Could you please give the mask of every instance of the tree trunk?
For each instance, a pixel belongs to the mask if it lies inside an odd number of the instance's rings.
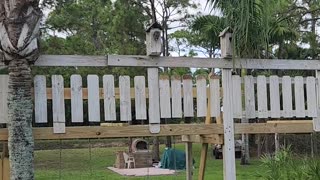
[[[32,115],[33,111],[31,91],[31,84],[32,80],[31,71],[29,66],[27,60],[17,59],[10,61],[9,68],[9,108],[9,120],[8,125],[9,137],[8,141],[9,149],[9,157],[11,173],[11,180],[20,179],[34,179],[33,153],[34,145],[32,131]]]
[[[34,145],[32,131],[32,123],[33,105],[31,93],[32,82],[32,78],[30,66],[39,56],[39,48],[38,44],[39,40],[39,28],[42,15],[41,11],[38,6],[39,2],[38,0],[8,0],[4,1],[0,1],[0,37],[1,41],[0,48],[4,56],[4,62],[9,68],[9,85],[8,112],[9,116],[8,125],[8,143],[10,167],[10,180],[30,180],[34,179],[34,159],[33,155]]]

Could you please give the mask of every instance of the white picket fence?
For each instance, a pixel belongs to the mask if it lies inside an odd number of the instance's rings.
[[[70,78],[70,87],[64,87],[64,78],[60,75],[53,75],[51,78],[52,87],[47,87],[46,78],[44,75],[38,75],[34,77],[34,101],[35,123],[48,123],[48,94],[51,94],[54,133],[65,133],[66,120],[65,103],[65,94],[66,89],[70,89],[71,109],[71,123],[83,123],[84,119],[84,111],[88,111],[88,122],[96,122],[133,121],[132,116],[134,112],[136,120],[147,120],[148,99],[150,104],[154,103],[149,98],[149,89],[146,85],[146,78],[143,76],[137,76],[133,78],[134,85],[130,85],[130,76],[119,76],[119,88],[115,87],[115,77],[112,75],[104,75],[102,78],[95,75],[89,75],[85,77],[78,75],[72,75]],[[317,117],[316,92],[316,84],[319,84],[319,79],[312,77],[305,78],[300,76],[292,77],[286,76],[282,77],[274,76],[267,77],[263,76],[254,77],[250,76],[241,77],[237,75],[232,75],[233,118],[289,118],[294,117],[301,118],[310,117],[312,118]],[[159,93],[160,107],[159,112],[161,118],[205,117],[207,114],[207,107],[210,103],[210,111],[211,117],[216,117],[220,116],[222,94],[220,94],[220,79],[213,76],[208,79],[201,75],[196,78],[195,85],[190,75],[170,77],[162,74],[159,79]],[[0,117],[1,123],[7,123],[7,109],[8,75],[0,75]],[[88,98],[88,109],[84,109],[83,102],[84,98]],[[118,101],[120,105],[120,111],[116,112],[116,102]],[[87,84],[83,86],[82,79],[87,78]],[[101,89],[99,86],[99,77],[103,81]],[[100,107],[103,105],[104,113],[100,115]],[[117,113],[120,114],[120,119],[117,119]],[[103,104],[100,103],[100,99],[103,99]]]

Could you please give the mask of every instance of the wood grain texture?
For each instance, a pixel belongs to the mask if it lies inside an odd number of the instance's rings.
[[[83,121],[83,101],[82,82],[82,77],[79,75],[73,75],[70,77],[71,99],[71,122],[78,123],[84,122]]]
[[[271,112],[270,115],[271,118],[280,118],[280,97],[279,90],[279,80],[278,76],[270,76],[270,109]]]
[[[66,127],[66,134],[58,134],[52,133],[54,128],[50,127],[33,128],[33,135],[36,140],[63,139],[77,139],[100,138],[128,137],[139,137],[162,136],[196,135],[223,134],[224,130],[222,124],[172,124],[168,125],[161,125],[161,131],[157,134],[149,133],[149,125],[142,125],[115,127],[86,126],[78,127]],[[304,123],[255,123],[245,124],[235,123],[235,134],[259,134],[282,133],[295,133],[299,134],[312,133],[313,131],[313,125],[309,122]],[[8,132],[7,128],[0,128],[0,141],[8,141]]]
[[[233,76],[232,77],[232,81],[233,87],[232,91],[233,101],[233,117],[236,118],[242,118],[242,99],[241,82],[241,77],[239,75],[235,75]]]
[[[283,109],[283,117],[292,117],[293,115],[293,103],[292,99],[293,95],[292,90],[292,85],[291,78],[288,76],[283,76],[282,79],[282,91]]]
[[[43,55],[39,57],[39,59],[35,62],[34,66],[49,66],[47,67],[54,66],[73,66],[71,67],[78,66],[99,67],[103,67],[107,66],[107,57],[105,56],[90,56],[70,55]]]
[[[316,76],[316,101],[317,105],[316,103],[317,111],[317,117],[313,118],[313,129],[315,132],[319,132],[320,130],[320,71],[317,71],[315,72]]]
[[[190,75],[184,75],[183,78],[183,107],[184,117],[192,117],[194,116],[193,93],[193,87],[192,76]]]
[[[9,76],[7,75],[0,75],[0,123],[3,124],[7,123],[8,121],[8,100],[7,102],[8,96],[8,90]]]
[[[220,117],[221,111],[220,91],[220,79],[215,77],[216,76],[210,76],[209,82],[210,84],[210,109],[211,117]]]
[[[192,180],[193,178],[192,179],[193,173],[193,164],[192,149],[192,142],[186,142],[185,144],[185,148],[186,154],[185,152],[186,158],[186,180]]]
[[[170,98],[171,96],[171,92],[170,85],[169,76],[165,75],[161,75],[159,79],[160,103],[160,110],[161,118],[171,118],[171,102]]]
[[[235,156],[234,132],[233,108],[233,100],[232,95],[233,91],[232,80],[232,74],[231,69],[222,69],[222,76],[223,98],[223,109],[224,115],[223,119],[224,133],[223,159],[224,168],[224,179],[227,180],[235,180],[236,178]]]
[[[171,79],[171,87],[172,93],[171,91],[172,97],[172,118],[181,118],[182,116],[182,106],[181,83],[181,77],[179,76],[172,76]]]
[[[52,96],[53,124],[53,132],[56,133],[65,133],[65,109],[64,94],[63,89],[64,91],[64,81],[62,76],[60,75],[53,75],[52,78]]]
[[[294,84],[295,90],[294,88],[295,96],[295,116],[298,117],[304,117],[306,116],[305,111],[305,102],[304,93],[303,78],[300,76],[296,76],[294,79]]]
[[[246,118],[254,118],[256,117],[255,104],[254,82],[254,78],[251,76],[246,76],[244,77],[245,87],[245,110]]]
[[[145,120],[147,119],[146,110],[146,94],[145,90],[146,86],[145,81],[145,77],[143,76],[137,76],[135,77],[134,77],[135,95],[135,113],[136,119],[141,120]]]
[[[96,75],[89,75],[87,76],[88,100],[88,114],[89,122],[100,122],[100,107],[99,88],[99,77]]]
[[[116,112],[115,95],[114,76],[112,75],[104,75],[103,78],[103,87],[104,109],[104,113],[105,121],[116,121]],[[118,91],[119,93],[119,90]]]
[[[108,55],[108,66],[130,66],[153,67],[183,67],[206,68],[210,67],[221,68],[258,69],[273,69],[290,70],[294,69],[309,70],[320,70],[320,60],[299,60],[269,59],[248,59],[244,58],[240,59],[236,58],[232,61],[224,59],[203,58],[187,57],[153,57],[143,56],[121,55]]]
[[[38,123],[47,123],[47,102],[46,83],[46,77],[43,75],[36,75],[34,78],[34,101],[35,107],[34,105],[35,115],[35,122]]]
[[[159,96],[160,98],[159,85],[159,72],[158,68],[149,68],[147,69],[148,77],[149,99],[149,132],[156,134],[161,133],[160,130],[160,103]]]
[[[266,77],[264,76],[258,76],[257,79],[257,92],[258,110],[258,117],[261,118],[266,118],[268,117],[267,100],[267,94]]]
[[[123,121],[130,121],[132,120],[131,107],[130,87],[130,77],[128,76],[120,76],[119,79],[120,100],[120,120]]]
[[[307,77],[306,89],[307,93],[307,116],[310,117],[317,117],[317,110],[316,95],[315,78],[313,77]]]
[[[206,77],[201,75],[200,75],[198,76],[197,77],[196,83],[197,91],[197,117],[205,117],[207,113],[207,100],[206,81]]]

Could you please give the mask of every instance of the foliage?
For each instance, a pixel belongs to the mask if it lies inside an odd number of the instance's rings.
[[[261,165],[264,171],[261,175],[263,179],[270,180],[304,180],[309,179],[311,180],[320,178],[320,161],[308,158],[300,159],[297,155],[293,154],[290,147],[284,147],[278,152],[274,155],[264,155],[261,160],[262,164]]]
[[[320,5],[319,1],[312,1],[276,0],[245,0],[241,1],[229,0],[207,0],[214,10],[220,9],[226,22],[226,25],[232,28],[234,32],[233,41],[235,54],[239,57],[268,58],[272,58],[275,56],[279,58],[286,58],[286,53],[287,45],[296,44],[299,42],[304,42],[310,45],[309,56],[307,56],[313,59],[318,58],[320,50],[318,36],[316,33],[315,28],[320,18]],[[272,52],[274,48],[278,49],[276,55]]]
[[[54,4],[55,9],[50,13],[45,23],[45,31],[43,32],[42,45],[42,53],[49,54],[81,54],[92,55],[119,54],[145,54],[145,37],[144,26],[147,20],[147,16],[143,14],[141,7],[135,5],[130,2],[122,0],[118,0],[114,2],[109,0],[101,0],[97,1],[93,0],[83,0],[79,1],[72,0],[68,1],[59,1]],[[63,35],[61,38],[56,35]]]

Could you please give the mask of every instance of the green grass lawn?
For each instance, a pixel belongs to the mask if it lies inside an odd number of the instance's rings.
[[[133,177],[128,177],[120,176],[108,170],[107,167],[113,165],[115,161],[115,152],[119,150],[124,150],[127,148],[119,147],[114,147],[110,148],[91,148],[91,160],[90,157],[90,149],[74,149],[52,150],[48,150],[36,151],[35,154],[36,180],[55,180],[59,179],[68,180],[119,180],[125,179],[136,180],[150,179],[159,180],[185,180],[185,171],[181,171],[177,175],[169,176],[162,176],[140,177],[141,178]],[[251,160],[251,165],[244,166],[240,166],[237,160],[237,179],[241,180],[254,180],[259,179],[259,174],[262,170],[259,161],[255,160]],[[223,160],[214,160],[210,153],[208,156],[206,174],[206,179],[211,180],[218,180],[223,179]],[[196,167],[194,175],[194,179],[197,179],[201,146],[200,144],[194,144],[193,148],[193,152],[196,163]],[[176,149],[184,149],[184,144],[177,144]]]

